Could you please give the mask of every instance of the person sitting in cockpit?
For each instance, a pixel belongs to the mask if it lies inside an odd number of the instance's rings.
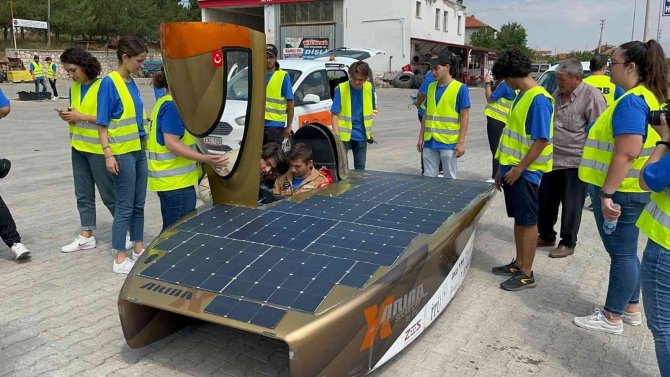
[[[288,154],[290,169],[286,174],[282,175],[275,181],[273,193],[279,196],[288,196],[327,186],[329,181],[325,174],[315,168],[313,162],[313,156],[312,149],[307,145],[303,143],[297,143],[292,148]]]

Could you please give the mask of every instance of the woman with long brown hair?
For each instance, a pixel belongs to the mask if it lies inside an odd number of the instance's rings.
[[[618,334],[623,333],[623,323],[638,327],[642,320],[639,304],[640,294],[640,262],[637,255],[637,245],[639,231],[635,224],[650,199],[650,193],[639,185],[640,172],[661,136],[647,123],[647,113],[652,110],[658,110],[668,96],[667,69],[664,51],[658,42],[651,40],[645,43],[636,41],[623,44],[613,52],[610,65],[612,82],[624,89],[625,94],[604,112],[590,129],[579,169],[579,178],[589,184],[589,193],[593,200],[594,215],[603,244],[611,259],[609,282],[604,308],[597,308],[593,314],[582,317],[575,317],[573,322],[578,326],[597,331]]]

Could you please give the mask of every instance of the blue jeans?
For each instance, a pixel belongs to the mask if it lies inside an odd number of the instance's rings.
[[[653,241],[649,240],[644,252],[641,269],[641,283],[645,313],[647,318],[647,325],[653,334],[658,365],[662,376],[670,376],[670,251],[657,244]]]
[[[143,241],[144,219],[144,209],[148,176],[148,168],[146,155],[144,149],[142,150],[116,155],[115,156],[119,169],[118,175],[113,175],[114,186],[116,191],[115,214],[112,229],[112,248],[116,251],[121,251],[125,250],[125,240],[126,232],[130,231],[130,240],[136,242]]]
[[[40,77],[42,78],[36,78],[34,82],[35,84],[35,91],[36,97],[39,101],[40,98],[45,98],[46,96],[47,89],[44,77]],[[42,88],[42,92],[40,94],[39,90],[39,86],[41,83]]]
[[[365,170],[366,155],[367,145],[367,141],[356,141],[352,140],[347,142],[343,142],[345,148],[345,152],[352,150],[354,162],[354,169],[359,170]]]
[[[104,155],[82,152],[72,148],[71,155],[74,184],[75,194],[80,220],[82,230],[95,230],[96,224],[95,186],[97,186],[101,199],[113,218],[115,211],[115,192],[113,180],[113,175],[106,169]]]
[[[162,231],[174,224],[177,220],[195,209],[196,203],[196,194],[194,186],[190,186],[188,187],[174,190],[157,192],[160,200],[163,223]]]
[[[616,315],[622,315],[626,304],[639,304],[640,288],[640,280],[639,276],[640,262],[637,253],[637,245],[639,230],[635,224],[650,199],[650,193],[629,193],[615,192],[613,202],[621,205],[621,213],[615,231],[607,236],[602,230],[603,217],[599,195],[600,187],[589,184],[589,194],[593,199],[593,210],[596,223],[603,244],[611,259],[609,282],[604,309]]]

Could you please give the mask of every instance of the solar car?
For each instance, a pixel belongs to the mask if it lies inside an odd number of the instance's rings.
[[[303,126],[295,133],[295,140],[310,145],[315,152],[315,166],[330,166],[335,181],[328,186],[263,206],[257,206],[260,174],[258,166],[264,127],[265,81],[265,34],[228,23],[162,23],[161,44],[163,59],[174,100],[188,130],[198,138],[206,137],[216,126],[226,105],[228,70],[243,59],[250,72],[244,134],[238,156],[229,172],[224,177],[206,167],[214,203],[197,209],[160,234],[147,248],[125,281],[117,301],[124,337],[131,348],[144,347],[199,319],[285,342],[291,376],[360,376],[378,368],[416,339],[444,312],[463,281],[471,262],[476,227],[495,192],[493,185],[476,181],[443,179],[375,171],[349,172],[343,145],[328,127],[316,123]]]

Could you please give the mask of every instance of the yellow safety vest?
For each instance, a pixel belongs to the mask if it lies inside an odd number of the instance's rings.
[[[125,82],[118,72],[112,71],[107,75],[113,82],[122,102],[123,112],[119,119],[111,119],[108,129],[108,133],[111,153],[115,155],[129,153],[134,151],[141,150],[141,142],[139,136],[139,130],[136,118],[136,112],[134,102]],[[147,117],[143,113],[143,119]]]
[[[529,151],[533,143],[531,136],[526,133],[526,122],[530,107],[533,101],[536,96],[544,96],[549,99],[554,107],[554,99],[542,86],[535,86],[524,94],[513,107],[509,115],[507,124],[503,131],[501,139],[495,157],[499,160],[501,165],[513,166],[517,166]],[[554,113],[552,112],[550,127],[549,143],[542,151],[536,160],[529,165],[527,170],[531,171],[548,172],[552,170],[553,164],[553,143],[552,145],[554,122]]]
[[[489,117],[500,121],[506,124],[508,116],[513,104],[516,97],[511,100],[501,97],[496,102],[488,103],[485,108],[484,115]],[[515,90],[515,95],[518,94]]]
[[[338,113],[339,136],[341,141],[350,141],[353,127],[351,91],[350,84],[348,81],[340,84],[338,86],[340,93],[341,107],[339,115]],[[363,86],[363,105],[363,120],[366,137],[368,140],[372,138],[373,103],[372,86],[370,82],[366,81]]]
[[[636,224],[641,231],[649,238],[666,249],[670,249],[670,187],[660,193],[655,192],[651,194],[651,201],[647,205],[638,220]]]
[[[429,84],[426,95],[426,104],[424,138],[424,142],[432,139],[444,144],[455,144],[459,142],[461,125],[460,122],[460,115],[456,110],[457,97],[462,84],[458,80],[453,80],[447,87],[440,99],[439,103],[436,103],[436,93],[438,82],[436,81]]]
[[[652,92],[642,85],[628,91],[602,113],[590,130],[584,148],[581,162],[579,168],[579,178],[583,181],[600,187],[604,184],[615,147],[615,139],[613,135],[612,117],[618,103],[625,97],[629,95],[635,95],[642,96],[651,110],[657,110],[661,107],[659,102]],[[639,175],[642,168],[653,151],[656,141],[660,140],[660,136],[651,126],[647,124],[647,136],[639,155],[634,161],[631,168],[617,190],[621,192],[647,192],[639,186]]]
[[[78,122],[70,125],[69,129],[71,146],[78,151],[96,154],[103,154],[103,152],[99,137],[98,129],[96,124],[92,124],[85,122]],[[93,82],[82,99],[81,96],[81,84],[77,82],[73,83],[70,90],[71,94],[71,107],[76,110],[85,115],[93,116],[97,116],[97,100],[98,92],[101,81],[98,79]]]
[[[282,94],[282,87],[284,79],[287,73],[286,71],[278,70],[274,72],[267,85],[266,91],[265,114],[265,119],[271,121],[286,122],[287,118],[287,99]]]
[[[42,65],[33,61],[30,63],[30,67],[32,68],[33,73],[36,78],[44,77],[44,71]]]
[[[612,84],[610,77],[605,75],[593,75],[583,79],[583,82],[596,88],[600,90],[604,97],[608,107],[614,103],[614,97],[616,86],[613,82]]]
[[[47,71],[46,75],[47,79],[57,79],[57,70],[54,70],[53,67],[55,64],[55,63],[48,64]]]
[[[166,191],[179,189],[192,186],[198,183],[199,173],[197,162],[172,153],[166,146],[158,144],[157,138],[158,120],[157,121],[159,111],[162,105],[167,102],[172,100],[171,95],[165,95],[158,100],[153,108],[151,117],[152,121],[152,125],[147,142],[146,149],[148,153],[148,186],[151,191]],[[186,130],[180,142],[195,150],[195,141],[192,135]]]

